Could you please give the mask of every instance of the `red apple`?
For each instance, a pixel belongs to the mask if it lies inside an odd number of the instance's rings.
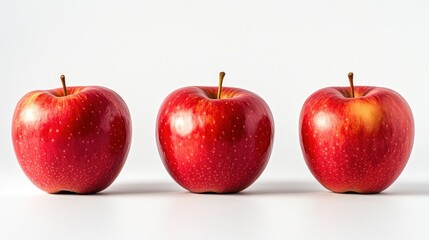
[[[209,192],[220,193],[231,193],[241,191],[249,186],[260,176],[268,162],[272,147],[274,131],[274,124],[272,115],[268,106],[262,98],[252,92],[236,88],[222,88],[222,80],[225,73],[221,73],[219,87],[187,87],[179,89],[173,92],[165,99],[160,108],[157,120],[156,132],[158,149],[164,165],[169,173],[176,182],[189,191],[197,193]]]
[[[12,137],[15,153],[21,167],[30,180],[39,188],[49,193],[68,192],[83,194],[96,193],[108,187],[116,178],[124,165],[129,150],[131,139],[131,120],[128,108],[122,98],[112,90],[102,87],[95,86],[75,87],[66,87],[64,77],[62,75],[63,88],[44,91],[34,91],[27,94],[18,102],[14,113],[12,125]]]
[[[414,124],[412,112],[406,101],[396,92],[387,88],[364,86],[353,87],[353,74],[349,73],[350,87],[330,87],[322,89],[312,94],[304,103],[300,117],[300,138],[301,146],[307,166],[318,181],[326,188],[334,192],[379,193],[386,189],[398,178],[405,166],[411,153],[414,139]]]

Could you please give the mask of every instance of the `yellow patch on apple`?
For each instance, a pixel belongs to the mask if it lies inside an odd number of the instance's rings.
[[[380,127],[382,115],[382,112],[379,106],[376,105],[369,102],[359,101],[353,101],[349,106],[350,115],[353,116],[353,119],[360,121],[366,131],[371,132],[378,129]]]

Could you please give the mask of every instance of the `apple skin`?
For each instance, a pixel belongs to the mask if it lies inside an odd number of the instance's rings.
[[[414,122],[411,110],[406,101],[396,92],[387,88],[363,86],[355,87],[355,98],[350,97],[350,88],[344,87],[332,87],[322,89],[312,94],[303,105],[300,117],[300,142],[306,164],[316,179],[326,188],[334,192],[377,193],[386,189],[397,179],[403,170],[411,154],[414,138]]]
[[[70,192],[82,194],[96,193],[105,189],[113,182],[120,172],[126,160],[131,141],[131,120],[129,111],[123,99],[113,91],[104,87],[92,86],[85,87],[67,87],[68,95],[64,96],[63,89],[56,89],[45,91],[34,91],[27,94],[18,102],[14,113],[12,125],[12,137],[15,154],[22,169],[29,179],[39,188],[49,193]]]
[[[251,92],[242,89],[223,87],[221,99],[216,99],[217,87],[185,87],[172,92],[161,105],[157,119],[156,135],[158,150],[164,165],[171,176],[178,184],[191,192],[198,193],[235,193],[243,190],[252,184],[260,175],[266,167],[271,153],[274,134],[274,123],[271,111],[263,99]]]

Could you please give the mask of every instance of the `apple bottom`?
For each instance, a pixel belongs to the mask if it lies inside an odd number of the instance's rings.
[[[111,119],[103,117],[92,118],[94,125],[103,127],[91,127],[80,128],[86,121],[67,122],[62,118],[63,124],[56,129],[52,128],[53,124],[41,124],[37,126],[37,130],[26,124],[18,124],[15,130],[15,142],[14,146],[18,161],[25,174],[39,188],[49,193],[68,192],[83,194],[95,193],[104,190],[113,182],[120,172],[125,162],[130,146],[131,127],[126,117],[115,117]],[[107,124],[103,126],[102,119],[107,120]],[[78,131],[72,126],[79,126]]]
[[[208,131],[201,135],[197,133],[188,138],[175,135],[171,138],[161,138],[162,146],[161,158],[164,159],[163,163],[169,173],[176,182],[184,188],[191,192],[198,193],[235,193],[243,190],[250,186],[262,173],[268,162],[271,150],[272,134],[271,123],[269,117],[263,117],[259,121],[255,128],[250,134],[227,141],[221,137],[215,132]]]
[[[97,164],[94,162],[102,162],[106,158],[102,155],[94,161],[93,159],[79,159],[86,164],[76,165],[69,164],[62,166],[55,166],[47,162],[43,163],[35,163],[21,162],[21,167],[27,176],[35,186],[44,191],[51,194],[60,193],[90,194],[99,192],[111,185],[118,175],[123,166],[123,161],[115,161],[115,163],[104,164],[104,165]]]
[[[328,190],[338,193],[378,193],[388,188],[399,177],[407,162],[408,155],[398,154],[394,149],[396,144],[375,144],[377,139],[363,141],[362,143],[360,138],[356,140],[348,140],[351,146],[333,146],[329,144],[316,145],[312,147],[313,151],[319,153],[310,155],[306,163],[314,177]],[[353,139],[350,135],[346,139]],[[331,139],[335,139],[334,135]],[[376,151],[377,155],[373,155]]]
[[[242,191],[256,181],[266,167],[267,161],[263,161],[250,163],[239,163],[241,164],[227,163],[216,158],[215,160],[209,160],[209,164],[199,163],[180,164],[167,164],[166,167],[169,173],[176,182],[184,188],[193,193],[234,193]],[[237,159],[237,157],[232,156],[228,156],[224,159]],[[185,171],[188,174],[180,174]],[[214,162],[219,162],[216,164],[210,164]],[[252,160],[250,156],[248,160]],[[206,171],[210,171],[209,175]]]

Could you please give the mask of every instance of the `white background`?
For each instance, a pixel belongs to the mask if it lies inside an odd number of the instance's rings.
[[[0,111],[2,121],[0,128],[0,238],[67,239],[85,238],[132,239],[284,239],[288,237],[295,239],[346,239],[378,238],[405,239],[426,238],[429,192],[429,165],[426,155],[429,134],[427,101],[429,60],[429,3],[425,1],[282,1],[268,0],[204,1],[192,0],[130,1],[2,1],[0,5],[0,78],[1,82]],[[48,195],[34,187],[22,172],[15,158],[10,137],[11,119],[15,105],[24,94],[32,90],[60,87],[59,74],[65,74],[69,85],[102,85],[117,91],[128,104],[133,119],[133,142],[126,165],[114,185],[96,196]],[[219,70],[227,72],[224,85],[248,89],[263,97],[270,106],[276,122],[275,142],[269,165],[255,184],[240,195],[200,195],[187,193],[173,182],[161,164],[156,147],[154,129],[158,108],[167,94],[180,87],[194,85],[216,85]],[[413,110],[416,128],[414,149],[407,167],[394,185],[381,195],[349,195],[331,193],[322,188],[309,173],[302,158],[298,135],[298,118],[302,104],[311,93],[323,87],[346,85],[348,71],[355,71],[355,85],[374,85],[394,89],[406,99]]]

